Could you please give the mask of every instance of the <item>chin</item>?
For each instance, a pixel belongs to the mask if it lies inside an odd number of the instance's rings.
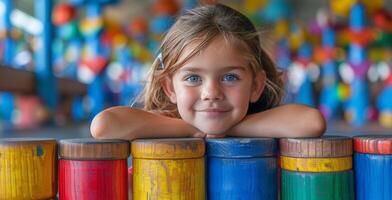
[[[229,129],[226,127],[208,127],[204,126],[202,127],[198,127],[199,131],[200,130],[204,133],[208,135],[218,135],[223,134]]]

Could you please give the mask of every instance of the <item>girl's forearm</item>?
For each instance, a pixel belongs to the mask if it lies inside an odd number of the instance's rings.
[[[291,104],[281,106],[262,112],[246,116],[242,121],[230,130],[227,134],[232,136],[245,137],[273,137],[277,138],[286,137],[317,137],[322,135],[326,128],[325,121],[321,113],[316,109],[305,106],[303,105]]]
[[[94,138],[101,139],[123,139],[132,140],[138,138],[155,138],[178,137],[189,137],[194,136],[199,131],[180,119],[167,117],[160,115],[147,112],[142,110],[118,106],[103,111],[94,118],[91,124],[91,133]]]

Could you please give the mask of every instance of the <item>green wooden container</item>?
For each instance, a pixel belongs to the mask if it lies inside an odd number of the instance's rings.
[[[282,169],[281,172],[281,199],[284,200],[354,200],[353,170],[337,172],[314,173],[306,172],[294,172]]]

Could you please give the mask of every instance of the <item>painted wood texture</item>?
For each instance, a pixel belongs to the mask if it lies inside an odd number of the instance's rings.
[[[296,158],[290,157],[280,156],[281,166],[282,169],[284,169],[292,171],[307,172],[334,172],[343,171],[347,170],[352,169],[352,157],[328,158]]]
[[[169,200],[173,199],[180,200],[201,200],[205,199],[205,165],[204,158],[192,159],[155,160],[149,159],[133,159],[133,200],[143,200],[156,199]]]
[[[222,139],[207,139],[207,199],[211,200],[220,199],[242,199],[246,200],[251,199],[277,199],[277,160],[276,156],[277,152],[277,140],[269,138],[226,138]]]
[[[132,148],[133,162],[133,200],[156,199],[169,200],[173,199],[180,200],[201,200],[205,199],[205,163],[204,154],[205,148],[203,139],[191,138],[183,139],[163,139],[141,140],[136,140],[131,144]]]
[[[392,155],[381,155],[369,154],[355,153],[354,156],[356,196],[356,200],[392,200]]]
[[[278,151],[277,140],[272,138],[244,138],[226,137],[228,138],[210,139],[206,139],[207,151],[207,155],[211,157],[211,156],[215,157],[238,158],[246,158],[261,157],[276,156]]]
[[[148,159],[146,158],[159,159],[165,159],[163,158],[169,159],[173,158],[177,159],[184,158],[198,158],[204,156],[205,150],[205,144],[203,139],[197,138],[172,138],[168,139],[140,139],[132,141],[131,146],[132,156],[135,158],[141,158]]]
[[[59,198],[62,200],[100,199],[105,200],[128,200],[127,173],[127,161],[125,160],[104,160],[100,161],[70,160],[59,160]]]
[[[353,174],[352,170],[345,171],[341,172],[319,173],[295,172],[289,171],[282,169],[281,172],[281,199],[284,200],[354,200],[354,191]]]
[[[65,139],[59,141],[59,155],[60,159],[83,160],[107,160],[128,159],[130,150],[129,142],[124,140],[116,140],[110,139],[102,140],[98,140],[90,138],[82,138],[78,139]]]
[[[354,149],[356,152],[372,154],[392,154],[392,135],[369,135],[365,136],[360,136],[354,137]]]
[[[280,151],[281,155],[291,157],[304,157],[302,158],[310,157],[314,158],[319,157],[317,158],[340,157],[351,156],[353,151],[352,150],[352,139],[348,137],[338,136],[324,136],[319,138],[286,138],[280,139]]]
[[[14,200],[29,199],[47,199],[55,197],[57,190],[56,170],[57,156],[57,142],[53,139],[21,138],[17,138],[13,139],[0,139],[0,199]]]
[[[207,161],[208,165],[207,176],[207,199],[211,200],[226,199],[246,200],[251,199],[277,199],[277,159],[272,157],[258,158],[253,158],[233,159],[208,157]]]

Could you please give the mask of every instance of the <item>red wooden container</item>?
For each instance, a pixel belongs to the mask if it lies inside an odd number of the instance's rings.
[[[97,140],[86,138],[82,139],[61,140],[59,147],[59,198],[62,200],[88,200],[92,199],[109,200],[128,200],[127,169],[127,159],[129,155],[129,142],[120,140]]]

